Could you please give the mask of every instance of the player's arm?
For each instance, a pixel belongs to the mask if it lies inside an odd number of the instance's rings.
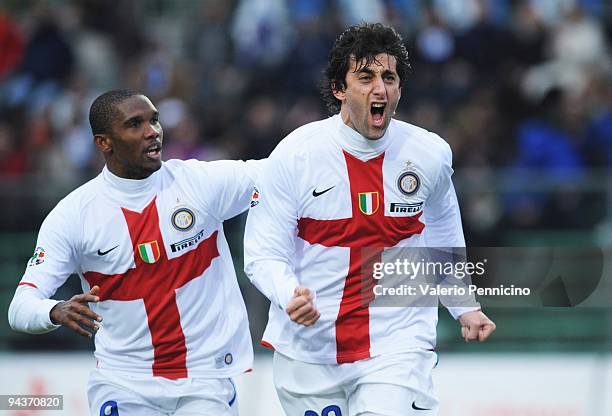
[[[9,307],[9,324],[13,330],[34,334],[50,332],[60,326],[64,326],[85,337],[91,337],[93,332],[98,331],[98,323],[103,319],[89,308],[88,302],[94,303],[99,301],[99,287],[95,286],[87,293],[75,295],[69,301],[60,301],[46,298],[44,294],[37,288],[29,285],[20,285],[16,291],[15,295]]]
[[[91,337],[99,329],[98,322],[102,322],[102,317],[90,309],[88,303],[96,303],[100,301],[99,296],[100,289],[99,286],[94,286],[86,293],[75,295],[68,301],[63,301],[57,304],[51,309],[50,314],[51,321],[55,324],[64,326],[71,329],[80,335],[87,337]],[[84,327],[90,330],[88,331],[82,328]]]
[[[320,316],[315,304],[315,294],[305,287],[301,286],[294,272],[293,261],[297,231],[297,218],[296,179],[292,173],[291,162],[283,153],[282,146],[273,152],[261,173],[261,177],[256,185],[258,190],[257,198],[254,198],[247,220],[244,243],[245,257],[245,272],[253,284],[278,308],[284,310],[294,322],[305,325],[313,325]]]
[[[25,284],[17,287],[16,291],[9,307],[8,314],[9,325],[13,330],[32,334],[45,333],[56,329],[60,326],[51,322],[50,311],[61,301],[49,299],[36,287]]]
[[[196,168],[191,174],[198,175],[195,179],[199,181],[196,187],[201,195],[202,203],[207,205],[217,218],[222,221],[232,218],[248,209],[254,186],[257,181],[266,162],[266,159],[245,161],[237,160],[223,160],[208,162],[203,162],[192,160],[187,162]]]
[[[302,286],[297,286],[294,290],[294,292],[285,309],[291,320],[301,325],[309,326],[315,323],[320,318],[320,313],[316,307],[315,302],[315,295],[309,288]]]
[[[49,299],[76,269],[75,238],[74,232],[76,224],[68,218],[78,218],[74,213],[70,212],[71,207],[63,201],[47,216],[40,230],[34,255],[28,262],[23,278],[17,288],[8,312],[9,324],[16,331],[36,334],[49,332],[63,325],[74,330],[81,335],[90,336],[88,332],[82,329],[79,324],[94,330],[98,329],[92,320],[102,320],[99,316],[89,309],[86,302],[95,300],[97,294],[95,290],[89,294],[77,295],[67,302]]]
[[[458,318],[461,325],[461,334],[467,343],[472,340],[484,341],[495,331],[496,327],[495,323],[488,318],[482,311],[478,310],[464,313]]]
[[[450,147],[445,144],[442,162],[434,190],[425,205],[424,213],[426,225],[425,239],[427,247],[437,248],[442,250],[447,248],[451,254],[456,248],[465,247],[465,244],[458,201],[452,181],[452,153]],[[480,310],[480,306],[471,294],[460,298],[442,300],[454,319],[458,319],[461,325],[462,335],[466,341],[478,339],[483,342],[495,329],[495,324]]]

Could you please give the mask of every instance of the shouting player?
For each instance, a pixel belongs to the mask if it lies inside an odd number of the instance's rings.
[[[437,361],[435,352],[437,307],[376,308],[363,301],[363,289],[368,280],[362,277],[363,249],[370,248],[381,250],[392,247],[460,247],[465,245],[457,201],[451,179],[451,148],[440,137],[421,128],[393,119],[409,67],[407,51],[395,30],[383,24],[363,24],[349,28],[339,36],[330,52],[323,95],[335,116],[300,127],[286,137],[272,153],[258,183],[258,201],[250,209],[245,236],[245,269],[250,279],[271,301],[269,320],[262,343],[274,348],[274,377],[276,389],[287,414],[293,416],[435,415],[438,408],[431,381],[431,372]],[[450,313],[461,322],[464,339],[484,341],[495,329],[495,324],[481,312],[478,306],[468,307],[449,307]],[[402,211],[398,206],[411,206]]]
[[[73,191],[52,210],[41,226],[34,255],[30,260],[9,309],[9,324],[16,330],[31,333],[45,333],[63,325],[84,336],[95,334],[95,354],[98,364],[90,377],[88,393],[91,415],[237,415],[236,392],[231,378],[251,368],[253,356],[246,311],[221,223],[247,209],[258,162],[223,161],[209,162],[172,160],[162,163],[163,132],[157,109],[145,95],[120,89],[102,94],[92,104],[89,117],[95,144],[105,157],[106,165],[97,177]],[[73,272],[79,275],[84,292],[64,302],[49,299]]]

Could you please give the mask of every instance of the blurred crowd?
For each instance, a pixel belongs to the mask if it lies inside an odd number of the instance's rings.
[[[334,39],[347,26],[364,20],[391,23],[403,36],[410,52],[412,69],[403,91],[397,118],[434,131],[451,143],[456,173],[475,172],[462,183],[480,190],[461,197],[465,226],[473,244],[496,244],[501,230],[519,228],[592,227],[606,216],[605,196],[585,193],[570,184],[597,168],[606,169],[612,165],[612,3],[604,0],[191,0],[114,1],[111,6],[104,0],[58,1],[23,1],[0,4],[0,178],[19,187],[65,183],[74,186],[97,174],[103,163],[93,144],[87,116],[92,99],[109,88],[132,88],[146,93],[158,107],[165,134],[164,158],[197,158],[202,160],[266,157],[280,139],[299,125],[327,116],[318,92],[321,75]],[[506,172],[502,179],[508,186],[502,194],[490,189],[482,172]],[[36,229],[42,218],[30,213],[9,221],[8,227]],[[545,177],[552,192],[528,191],[523,186]]]

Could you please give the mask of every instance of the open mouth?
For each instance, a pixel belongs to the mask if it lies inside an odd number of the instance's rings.
[[[370,112],[371,110],[372,119],[375,126],[380,126],[383,124],[384,120],[384,114],[386,106],[386,103],[379,102],[377,103],[373,103],[372,102]]]
[[[160,157],[162,146],[160,142],[156,142],[151,145],[147,147],[145,151],[147,156],[151,157],[156,159]]]

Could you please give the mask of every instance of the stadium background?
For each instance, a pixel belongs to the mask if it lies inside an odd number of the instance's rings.
[[[102,1],[59,1],[1,0],[0,13],[0,310],[4,315],[35,243],[36,233],[47,212],[67,193],[96,174],[103,164],[93,145],[86,115],[93,98],[109,88],[127,87],[144,91],[160,109],[165,135],[164,158],[196,158],[204,160],[265,157],[282,137],[297,126],[326,116],[316,88],[333,40],[346,26],[363,20],[389,22],[403,34],[413,61],[397,117],[439,133],[454,150],[455,177],[467,241],[472,246],[541,246],[608,247],[612,241],[612,59],[612,3],[605,0],[206,0]],[[442,415],[611,415],[612,365],[612,314],[609,305],[579,308],[495,308],[487,310],[499,329],[485,345],[464,345],[458,327],[443,310],[440,314],[438,349],[443,357],[435,380],[444,403]],[[5,317],[0,320],[0,394],[44,392],[64,394],[73,414],[82,414],[87,369],[92,367],[91,343],[63,329],[38,337],[11,332]],[[269,352],[256,345],[256,371],[239,382],[243,415],[276,414],[278,407],[269,380]],[[266,323],[267,302],[249,283],[242,272],[242,216],[226,225],[256,343]],[[73,276],[55,297],[67,298],[81,289]]]

